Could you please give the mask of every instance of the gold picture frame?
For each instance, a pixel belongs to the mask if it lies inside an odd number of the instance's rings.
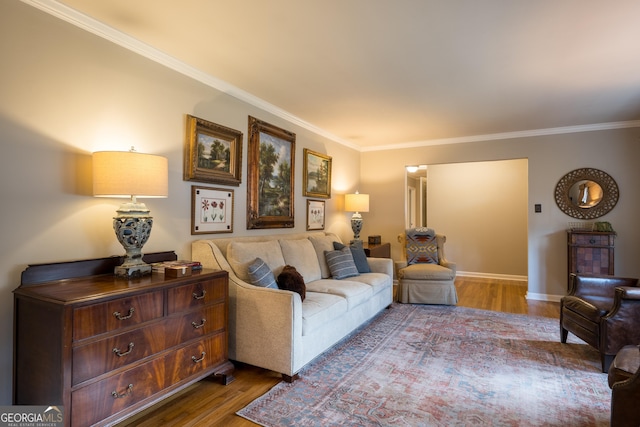
[[[247,229],[294,228],[294,187],[295,133],[282,129],[253,117],[249,116],[248,136],[247,223]]]
[[[192,186],[191,235],[203,234],[228,233],[233,233],[234,201],[234,190],[230,189],[215,188],[199,186]]]
[[[303,151],[304,158],[303,167],[303,196],[326,198],[331,198],[331,176],[332,158],[328,156],[305,148]]]
[[[184,181],[206,182],[227,185],[239,186],[241,182],[242,148],[243,134],[239,131],[187,114],[186,137],[184,155]]]
[[[317,230],[324,230],[325,226],[325,200],[317,200],[307,199],[307,224],[306,231]]]

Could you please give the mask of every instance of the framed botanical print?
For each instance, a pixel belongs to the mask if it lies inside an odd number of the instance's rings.
[[[331,174],[332,158],[328,156],[307,149],[303,149],[304,158],[303,169],[303,195],[312,197],[331,198]]]
[[[218,184],[239,186],[241,182],[242,148],[242,132],[189,115],[187,115],[187,127],[184,158],[184,180],[191,181],[209,182]]]
[[[234,191],[230,189],[226,189],[196,186],[192,186],[191,234],[233,233],[234,202]]]
[[[324,230],[325,226],[325,201],[321,200],[315,200],[307,199],[307,230]]]
[[[250,116],[249,115],[248,139],[247,222],[247,229],[294,228],[294,182],[295,134]]]

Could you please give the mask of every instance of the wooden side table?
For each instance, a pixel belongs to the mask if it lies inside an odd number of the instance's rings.
[[[568,230],[568,273],[578,273],[614,275],[614,241],[616,234],[615,232],[601,232]]]
[[[384,258],[391,258],[390,243],[382,243],[377,245],[373,245],[363,242],[363,248],[367,257]]]

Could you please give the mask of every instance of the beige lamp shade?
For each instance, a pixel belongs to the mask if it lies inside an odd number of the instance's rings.
[[[104,151],[93,153],[93,195],[101,197],[138,197],[143,198],[168,197],[168,161],[165,157],[131,151],[127,152]]]
[[[369,194],[361,194],[356,192],[355,194],[345,194],[345,211],[350,212],[369,212]]]

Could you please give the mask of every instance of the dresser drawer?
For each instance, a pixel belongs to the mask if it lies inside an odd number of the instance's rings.
[[[223,303],[221,303],[201,308],[180,316],[172,317],[171,322],[174,327],[170,330],[175,333],[175,336],[167,336],[167,340],[176,343],[188,342],[193,339],[212,333],[224,330],[225,326],[225,308]]]
[[[225,333],[221,333],[211,336],[170,353],[163,358],[158,358],[121,373],[105,379],[72,392],[72,425],[84,426],[93,424],[127,408],[169,387],[196,377],[209,369],[225,362]]]
[[[227,290],[226,278],[222,277],[202,281],[169,289],[167,292],[167,306],[168,314],[171,314],[199,307],[215,302],[220,302],[224,301]]]
[[[579,234],[573,233],[571,236],[571,244],[575,245],[586,246],[613,246],[613,236],[609,234]]]
[[[191,344],[176,351],[165,357],[165,365],[166,369],[165,376],[166,386],[177,383],[207,370],[213,367],[220,365],[226,361],[226,341],[225,332],[207,336],[203,340]]]
[[[124,367],[164,350],[211,333],[224,330],[225,326],[224,303],[204,307],[182,315],[173,317],[142,328],[113,336],[89,344],[73,347],[73,369],[72,384],[75,385],[118,368]]]
[[[168,342],[167,337],[176,336],[174,323],[167,320],[150,325],[146,327],[117,335],[85,345],[74,347],[73,351],[72,384],[75,385],[118,368],[124,367],[164,350],[169,347],[177,344],[177,342]]]
[[[78,308],[73,310],[73,340],[79,340],[122,328],[132,326],[158,318],[163,317],[163,294],[161,290],[147,294],[143,294]]]
[[[89,426],[129,407],[161,391],[165,386],[164,377],[165,368],[162,357],[138,366],[122,373],[105,379],[72,392],[71,397],[71,426]]]

